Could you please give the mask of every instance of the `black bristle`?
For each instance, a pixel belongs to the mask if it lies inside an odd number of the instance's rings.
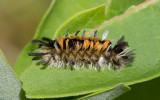
[[[50,54],[52,55],[50,56],[54,56],[54,52],[52,50]]]
[[[29,53],[29,56],[42,56],[50,53]]]
[[[66,40],[68,39],[64,39],[63,44],[63,50],[67,49],[66,48]]]
[[[56,39],[54,43],[57,45],[58,49],[62,48],[60,46],[60,45]],[[50,45],[50,47],[51,47],[51,46]]]
[[[75,44],[73,40],[69,40],[68,45],[68,46],[71,52],[74,48],[75,50]]]
[[[124,53],[124,49],[127,49],[125,48],[129,46],[128,43],[129,42],[124,41],[124,36],[120,38],[115,46],[114,45],[113,52],[115,53],[114,57],[115,56],[114,60],[113,58],[112,60],[114,65],[119,66],[114,68],[117,68],[115,69],[125,66],[131,66],[132,63],[134,59],[134,55],[133,51],[127,51],[129,52],[125,51]],[[117,57],[118,54],[120,58],[117,58],[116,57]],[[117,59],[119,59],[117,60],[119,61],[115,60],[115,58]]]
[[[46,62],[42,65],[47,66],[51,59],[51,57],[50,57],[47,62]]]
[[[130,51],[126,54],[127,55],[122,57],[122,58],[124,61],[126,66],[131,66],[132,62],[133,62],[135,57],[134,58],[135,54],[135,53],[132,52],[134,51]]]
[[[76,37],[80,31],[77,31],[75,34]]]
[[[73,65],[75,65],[75,62],[72,58],[69,62]]]
[[[69,37],[69,31],[68,29],[66,36],[64,37]]]
[[[43,41],[39,40],[32,40],[31,42],[32,44],[41,43],[45,43]]]
[[[85,31],[84,29],[82,36],[83,37],[85,37]]]
[[[54,41],[49,38],[43,37],[42,40],[44,41],[51,42]]]
[[[36,63],[38,65],[46,61],[44,59]]]
[[[38,45],[38,49],[42,47],[44,45],[40,44]]]
[[[112,53],[113,49],[110,48],[108,52],[109,52],[108,56],[105,57],[108,63],[109,61],[110,63],[110,58],[112,57]]]
[[[124,41],[124,36],[123,36],[117,41],[117,45],[118,44]]]
[[[113,60],[113,64],[117,66],[121,66],[121,64],[119,60],[117,61],[116,62],[113,58],[112,62]]]
[[[32,60],[40,60],[42,58],[39,56],[35,56],[37,57],[33,57]]]
[[[97,30],[96,30],[93,35],[93,38],[96,38],[97,34]]]
[[[130,46],[127,44],[129,43],[124,41],[124,35],[123,37],[119,39],[117,43],[114,47],[113,50],[115,53],[119,53],[123,51],[123,49],[127,47],[128,46]]]

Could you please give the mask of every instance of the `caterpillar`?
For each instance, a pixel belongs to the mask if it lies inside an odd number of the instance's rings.
[[[38,46],[39,51],[35,53],[36,52],[32,53],[34,52],[29,53],[29,56],[33,56],[36,58],[42,59],[36,64],[43,64],[44,66],[59,67],[57,68],[62,67],[66,68],[68,67],[72,69],[77,69],[85,67],[88,68],[93,68],[97,70],[103,69],[107,67],[108,69],[113,68],[111,69],[119,70],[123,68],[123,67],[130,66],[134,59],[134,55],[133,51],[129,50],[129,47],[128,42],[124,41],[124,36],[121,37],[117,42],[113,48],[111,40],[106,40],[109,31],[107,31],[102,35],[102,39],[96,37],[97,35],[97,30],[94,32],[93,37],[85,37],[85,30],[84,30],[81,38],[77,36],[80,31],[78,31],[72,36],[69,35],[69,30],[67,33],[65,37],[58,37],[60,38],[54,40],[44,37],[40,40],[34,39],[36,40],[32,40],[31,44],[39,44],[39,48]]]

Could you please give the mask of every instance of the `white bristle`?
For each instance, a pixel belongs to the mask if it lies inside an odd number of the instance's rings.
[[[59,51],[58,47],[56,43],[55,41],[54,46],[55,47],[57,51]]]
[[[102,36],[102,40],[105,40],[107,38],[109,31],[105,31]]]
[[[111,48],[112,44],[111,44],[107,47],[106,51],[107,51]]]
[[[101,66],[103,66],[104,58],[102,57],[100,57],[98,62],[99,66],[103,67]]]

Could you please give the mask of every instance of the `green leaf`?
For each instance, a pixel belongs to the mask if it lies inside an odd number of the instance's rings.
[[[10,99],[15,100],[20,100],[19,96],[21,88],[21,84],[20,82],[14,73],[11,68],[8,64],[1,50],[0,51],[0,100],[12,100]]]
[[[63,35],[64,33],[65,35],[67,31],[70,30],[69,32],[72,33],[77,32],[75,31],[80,30],[88,28],[95,28],[95,27],[100,25],[101,24],[105,21],[105,5],[103,5],[89,10],[83,11],[77,14],[68,20],[63,24],[60,26],[56,32],[54,37],[59,37]]]
[[[125,85],[121,84],[119,85],[114,88],[107,91],[105,90],[96,92],[80,98],[78,99],[89,100],[112,100],[118,97],[126,92],[130,90],[131,89],[127,86],[123,86]]]
[[[125,12],[126,10],[127,9],[131,6],[140,4],[141,3],[145,1],[146,0],[110,0],[110,4],[111,3],[109,7],[108,6],[107,14],[106,18],[107,20],[119,15]]]
[[[93,8],[101,5],[107,3],[108,0],[98,0],[100,1],[94,0],[69,0],[69,3],[68,0],[53,0],[53,1],[50,7],[46,13],[39,26],[37,30],[36,34],[34,38],[39,39],[41,39],[43,37],[53,38],[53,36],[56,31],[60,25],[61,25],[67,20],[77,13],[81,12],[81,11]],[[17,75],[20,76],[20,75],[26,68],[30,66],[32,62],[32,58],[28,56],[28,53],[32,51],[35,46],[29,43],[22,52],[19,57],[16,64],[15,69],[14,69]],[[66,33],[62,33],[60,34],[64,34]]]
[[[157,78],[152,80],[137,84],[131,86],[132,90],[124,95],[120,96],[117,100],[129,100],[127,99],[132,100],[159,100],[160,96],[159,94],[160,86],[159,87],[160,81],[160,77]],[[160,61],[158,65],[157,63],[156,66],[160,66]]]
[[[54,34],[59,27],[64,25],[64,22],[70,18],[74,15],[82,11],[99,6],[103,4],[106,4],[106,12],[105,10],[106,15],[110,18],[120,14],[126,10],[131,5],[135,5],[140,3],[145,0],[121,0],[119,3],[119,0],[81,0],[69,0],[69,3],[68,0],[53,0],[53,1],[50,7],[46,13],[39,26],[36,32],[36,34],[34,38],[39,39],[40,39],[43,37],[54,38],[52,37],[58,36],[57,34],[54,36]],[[35,46],[28,44],[25,48],[21,53],[18,59],[16,64],[15,69],[14,69],[18,76],[28,67],[30,66],[32,62],[32,58],[28,56],[28,53],[32,51]],[[60,33],[60,35],[65,34],[66,32],[65,30],[65,33]],[[112,2],[112,3],[109,2],[113,1]],[[122,8],[124,9],[119,9]],[[115,12],[117,13],[112,13]],[[75,29],[77,28],[72,28]],[[72,31],[74,30],[69,30]],[[111,7],[110,5],[111,3]],[[109,10],[108,8],[109,6]]]
[[[160,22],[160,15],[159,11],[160,9],[160,2],[155,0],[153,1],[149,1],[143,4],[138,6],[133,10],[111,20],[106,22],[106,23],[96,29],[100,29],[99,36],[101,36],[104,31],[109,30],[110,32],[108,39],[118,40],[121,36],[125,36],[126,41],[128,41],[131,48],[135,50],[136,58],[132,66],[119,71],[111,70],[106,70],[98,72],[93,69],[88,70],[86,69],[74,70],[59,68],[52,69],[48,68],[44,70],[40,68],[44,66],[35,66],[33,65],[29,68],[22,74],[21,79],[23,83],[23,88],[26,92],[26,96],[30,98],[38,98],[59,97],[72,96],[84,94],[99,91],[106,89],[108,90],[111,89],[120,83],[124,83],[125,85],[129,85],[148,80],[160,76],[160,67],[159,63],[160,57],[159,58],[160,52],[160,28],[159,30]]]
[[[100,80],[104,78],[103,75],[106,74],[102,72],[100,73],[98,72],[93,69],[92,70],[82,69],[77,71],[73,71],[69,69],[65,69],[61,68],[62,69],[57,69],[55,68],[54,70],[49,68],[45,69],[46,70],[36,71],[43,67],[44,66],[31,66],[31,68],[30,70],[26,70],[24,74],[23,72],[21,79],[24,82],[23,87],[26,92],[26,96],[29,98],[43,98],[60,97],[64,97],[68,96],[81,94],[81,92],[84,92],[85,95],[85,90],[94,88],[101,84],[102,84]],[[97,73],[101,75],[99,80],[98,81],[96,77],[94,77]],[[94,82],[96,83],[95,78],[99,84],[95,84],[91,83]],[[85,74],[85,73],[89,73],[90,74]],[[94,73],[90,73],[90,71],[92,72]],[[86,79],[89,78],[89,80]],[[104,83],[103,85],[105,85]],[[94,85],[98,85],[96,86]],[[105,89],[104,87],[103,89]]]

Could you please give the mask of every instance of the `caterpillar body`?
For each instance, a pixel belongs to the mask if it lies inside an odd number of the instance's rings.
[[[83,33],[81,38],[76,35],[80,32],[78,31],[76,32],[74,36],[69,36],[69,32],[68,30],[66,37],[59,37],[58,39],[52,40],[48,38],[43,37],[42,40],[32,40],[32,44],[39,44],[39,48],[40,50],[36,53],[29,53],[29,56],[33,56],[38,57],[41,59],[37,64],[42,64],[45,66],[47,65],[53,67],[62,67],[66,68],[68,67],[72,69],[77,69],[85,67],[91,69],[89,68],[93,68],[96,70],[104,69],[104,68],[108,67],[108,69],[112,68],[116,70],[122,69],[123,67],[130,66],[134,59],[134,54],[133,52],[129,50],[129,47],[128,42],[124,41],[124,36],[117,41],[116,45],[112,48],[112,43],[110,40],[106,40],[107,34],[108,36],[108,31],[107,31],[103,34],[102,39],[98,38],[96,38],[97,31],[95,31],[93,37],[85,37],[85,30]]]

